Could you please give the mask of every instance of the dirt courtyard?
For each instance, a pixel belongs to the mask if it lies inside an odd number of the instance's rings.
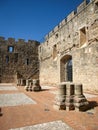
[[[55,95],[57,91],[57,87],[42,86],[42,91],[38,92],[33,92],[25,91],[24,87],[22,86],[17,87],[16,85],[12,84],[0,84],[0,106],[1,110],[0,121],[0,130],[6,130],[11,129],[11,130],[15,129],[20,130],[29,130],[27,129],[34,130],[46,130],[44,129],[51,130],[73,130],[71,129],[78,130],[98,130],[98,96],[97,94],[85,93],[85,95],[87,99],[91,104],[94,108],[88,111],[84,112],[69,111],[61,110],[55,110],[53,107]]]

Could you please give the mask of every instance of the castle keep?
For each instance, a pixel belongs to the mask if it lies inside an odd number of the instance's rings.
[[[56,84],[56,85],[61,82],[69,82],[69,81],[77,83],[82,83],[84,87],[84,89],[97,90],[98,90],[98,0],[90,0],[90,3],[85,0],[77,7],[76,11],[73,11],[64,19],[50,32],[45,37],[45,41],[39,45],[39,42],[30,40],[26,42],[22,39],[18,39],[20,40],[16,41],[12,38],[8,38],[8,40],[6,40],[2,37],[0,37],[0,82],[16,82],[16,80],[20,78],[24,79],[25,82],[27,78],[28,79],[34,79],[39,78],[41,84],[49,84],[51,85]]]
[[[91,0],[89,3],[85,0],[78,6],[76,11],[73,11],[63,20],[50,32],[45,37],[45,41],[39,46],[39,50],[40,70],[40,82],[43,84],[57,84],[61,82],[65,82],[70,81],[77,83],[82,83],[84,87],[84,89],[97,90],[98,90],[98,0]]]
[[[6,40],[2,37],[0,37],[0,82],[14,83],[15,82],[16,84],[17,79],[21,78],[25,80],[31,78],[38,78],[39,76],[39,72],[38,67],[39,69],[38,54],[38,50],[39,42],[35,41],[28,40],[30,41],[26,42],[22,39],[17,40],[19,41],[14,41],[16,40],[12,38],[8,38],[8,40]]]

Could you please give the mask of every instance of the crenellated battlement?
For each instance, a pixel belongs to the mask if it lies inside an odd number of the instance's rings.
[[[10,39],[9,37],[7,41],[10,43],[15,43],[15,39],[10,37]]]
[[[39,73],[38,69],[39,65],[38,58],[38,47],[40,43],[36,41],[32,40],[25,41],[24,39],[20,39],[16,40],[15,39],[10,37],[10,38],[7,39],[3,37],[0,37],[0,84],[1,82],[12,83],[16,83],[16,78],[20,78],[19,77],[24,79],[28,79],[28,77],[32,78],[36,77],[38,80]],[[15,74],[18,72],[18,75]]]
[[[62,84],[66,89],[66,85],[64,86],[65,82],[69,83],[70,82],[82,83],[84,87],[85,90],[96,91],[98,91],[98,86],[95,84],[98,84],[98,33],[98,0],[83,0],[83,2],[77,7],[75,11],[71,11],[71,13],[56,26],[46,35],[42,44],[40,44],[39,50],[40,70],[40,83],[43,84],[48,84],[53,85],[53,84],[57,85],[59,83],[64,83]],[[63,105],[61,109],[65,107]],[[72,103],[71,106],[72,108]]]
[[[88,4],[87,0],[83,0],[85,1],[81,3],[77,8],[77,13],[81,12]]]
[[[5,38],[1,36],[0,37],[0,42],[5,41]]]
[[[0,36],[0,43],[4,42],[2,43],[8,43],[13,44],[14,43],[23,44],[28,43],[33,44],[40,43],[38,41],[32,40],[25,41],[25,39],[20,39],[20,38],[17,40],[15,40],[15,38],[10,37],[7,39],[4,37]]]
[[[45,40],[49,40],[47,39],[52,36],[52,35],[58,31],[60,30],[58,29],[61,29],[66,23],[66,26],[68,22],[69,22],[78,15],[81,13],[79,12],[81,12],[89,5],[95,1],[97,0],[85,0],[75,9],[77,10],[73,11],[64,19],[56,26],[55,26],[53,30],[48,33],[45,37]]]

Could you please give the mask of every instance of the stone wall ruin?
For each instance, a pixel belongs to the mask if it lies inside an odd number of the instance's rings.
[[[39,78],[39,67],[38,54],[38,50],[39,42],[31,40],[28,40],[28,42],[24,41],[24,39],[20,39],[17,41],[16,42],[14,38],[8,38],[6,41],[4,37],[0,37],[0,82],[4,83],[15,83],[18,78],[21,78],[25,80],[31,78]]]
[[[26,42],[22,39],[18,39],[20,40],[16,41],[12,38],[8,38],[8,40],[6,40],[2,37],[0,37],[0,82],[16,82],[16,79],[19,78],[25,79],[25,80],[30,78],[35,79],[35,78],[40,79],[40,84],[48,84],[52,85],[54,84],[56,85],[62,82],[69,82],[82,83],[84,87],[84,89],[97,90],[98,92],[98,0],[92,0],[88,1],[84,0],[77,8],[75,11],[73,11],[64,19],[52,30],[45,37],[45,41],[41,44],[39,46],[39,42],[30,40]],[[39,54],[39,58],[38,60],[38,56]],[[40,74],[39,72],[40,69]]]
[[[67,82],[69,81],[82,83],[84,87],[84,89],[97,90],[98,90],[98,0],[91,0],[89,3],[85,0],[78,6],[76,11],[73,11],[64,19],[50,32],[45,37],[45,41],[39,46],[39,50],[40,70],[40,80],[41,84],[58,84],[61,82]],[[70,70],[71,68],[71,73],[68,72],[68,68]]]

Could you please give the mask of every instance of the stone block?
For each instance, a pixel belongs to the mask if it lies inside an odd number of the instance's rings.
[[[87,1],[85,0],[77,7],[77,13],[81,12],[86,6],[87,5]]]
[[[75,12],[73,10],[67,17],[67,22],[71,20],[75,15]]]
[[[13,43],[15,43],[15,38],[8,38],[8,42],[12,44]]]
[[[39,79],[33,79],[33,91],[41,91],[41,88]]]
[[[66,84],[64,83],[60,83],[58,87],[58,91],[55,98],[54,104],[54,108],[60,109],[59,110],[67,108],[65,107],[65,103],[66,89]]]

